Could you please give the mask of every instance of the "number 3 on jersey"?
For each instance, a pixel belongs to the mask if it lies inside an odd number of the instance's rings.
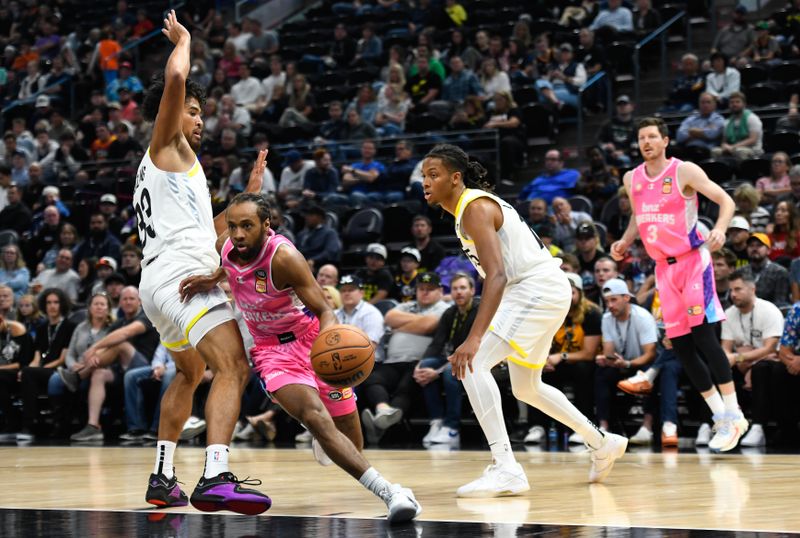
[[[648,243],[656,243],[658,238],[658,225],[652,224],[647,227],[647,235],[646,239]]]
[[[150,194],[147,188],[142,189],[139,201],[135,203],[134,208],[136,214],[139,237],[143,248],[146,244],[148,237],[155,238],[156,234],[150,222],[152,207]]]

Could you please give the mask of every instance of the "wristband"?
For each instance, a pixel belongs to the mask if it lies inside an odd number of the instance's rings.
[[[568,358],[568,353],[566,352],[562,352],[560,355],[561,360],[564,362],[566,362]]]

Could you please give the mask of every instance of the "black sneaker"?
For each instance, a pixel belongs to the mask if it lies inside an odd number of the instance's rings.
[[[168,479],[164,474],[151,474],[149,479],[147,492],[145,498],[146,502],[161,508],[172,507],[186,506],[188,503],[187,495],[181,490],[175,475]]]
[[[247,478],[239,481],[231,472],[224,472],[213,478],[201,477],[190,499],[192,506],[201,511],[208,512],[213,512],[221,510],[228,510],[247,515],[257,515],[271,508],[271,499],[266,495],[254,489],[241,488],[241,484],[256,486],[261,484],[261,480]]]

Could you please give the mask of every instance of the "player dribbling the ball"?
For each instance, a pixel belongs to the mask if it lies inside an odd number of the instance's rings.
[[[270,229],[270,204],[261,194],[241,193],[232,200],[226,211],[227,231],[218,238],[217,249],[221,252],[222,266],[210,276],[193,276],[184,282],[186,296],[210,288],[227,276],[236,304],[242,312],[255,343],[251,355],[256,370],[270,396],[291,415],[306,426],[315,438],[315,453],[320,461],[319,447],[339,466],[385,502],[389,509],[388,520],[393,523],[411,520],[422,511],[410,489],[389,482],[369,464],[360,452],[363,442],[355,400],[350,389],[337,389],[326,384],[315,375],[311,366],[309,353],[319,331],[338,323],[304,258],[289,240]]]

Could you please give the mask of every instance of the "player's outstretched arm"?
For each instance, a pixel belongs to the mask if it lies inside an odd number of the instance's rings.
[[[263,181],[263,176],[266,164],[268,149],[260,150],[250,174],[248,182],[244,191],[250,193],[257,192],[261,192]],[[216,245],[217,252],[220,252],[225,240],[228,236],[227,229],[227,224],[225,218],[225,211],[221,211],[214,219],[214,226],[218,239]]]
[[[472,360],[479,347],[482,338],[488,329],[500,303],[507,283],[500,242],[497,231],[502,225],[502,213],[498,204],[487,198],[479,198],[466,207],[461,223],[468,236],[474,241],[480,263],[486,275],[484,281],[480,305],[471,329],[466,339],[448,359],[453,364],[453,374],[459,379],[464,379],[467,367],[472,371]]]
[[[617,261],[624,259],[626,252],[638,235],[638,229],[635,214],[632,213],[629,223],[622,237],[611,245],[610,252],[613,259]],[[627,172],[623,178],[623,183],[628,194],[629,199],[631,199],[631,192],[632,172]]]
[[[162,149],[172,144],[181,133],[182,119],[185,101],[185,84],[190,70],[190,50],[191,36],[187,29],[179,23],[174,10],[170,10],[164,22],[162,32],[175,46],[167,61],[164,76],[165,85],[154,126],[150,148],[152,154],[157,154]]]
[[[719,205],[719,214],[714,227],[704,242],[710,251],[716,251],[725,244],[727,228],[735,212],[735,204],[731,197],[717,184],[710,180],[705,172],[698,166],[691,162],[684,162],[680,164],[679,172],[683,189],[689,187]]]
[[[294,248],[290,246],[282,246],[275,252],[272,262],[272,279],[277,289],[292,288],[297,296],[315,315],[319,320],[321,330],[337,323],[336,317],[324,297],[322,289],[313,276],[304,257]]]

